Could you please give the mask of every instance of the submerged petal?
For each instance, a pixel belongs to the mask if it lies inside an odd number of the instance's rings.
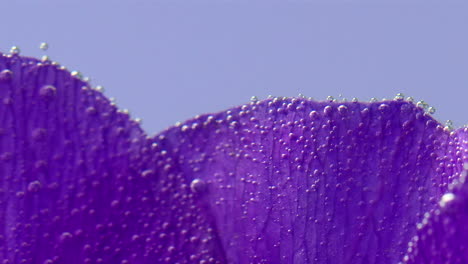
[[[229,263],[397,263],[406,251],[408,241],[416,234],[416,227],[425,213],[434,209],[450,183],[461,171],[460,153],[455,150],[460,147],[451,135],[421,109],[408,102],[390,101],[375,103],[320,103],[299,99],[276,99],[242,106],[213,116],[203,116],[165,132],[158,142],[178,161],[178,171],[188,180],[203,181],[206,185],[200,197],[206,207],[206,214],[213,216],[221,243]]]
[[[196,191],[206,208],[206,213],[215,217],[216,230],[229,263],[398,263],[406,251],[408,242],[416,233],[416,224],[420,222],[424,214],[434,209],[450,183],[461,171],[460,154],[456,150],[459,146],[452,136],[421,109],[408,102],[392,101],[373,103],[321,103],[300,99],[285,99],[277,98],[239,107],[220,114],[203,116],[163,133],[158,142],[177,161],[178,170],[188,181],[204,182],[203,191]]]
[[[465,165],[464,171],[459,179],[454,182],[455,186],[451,191],[443,196],[440,201],[440,207],[431,214],[427,214],[424,220],[418,226],[419,229],[416,236],[409,242],[409,248],[407,254],[403,259],[404,263],[421,264],[461,264],[468,263],[468,182],[466,180],[468,169],[468,129],[461,129],[456,133],[462,147],[459,151],[463,153],[463,161]]]
[[[193,259],[209,261],[218,256],[219,264],[223,259],[216,243],[211,238],[213,229],[208,219],[194,201],[189,186],[172,179],[170,174],[162,180],[159,171],[170,172],[171,159],[162,151],[156,154],[156,149],[136,122],[130,120],[127,114],[119,112],[102,94],[89,88],[87,84],[56,66],[17,56],[7,56],[0,54],[0,243],[0,263],[32,263],[36,264],[65,263],[193,263]]]
[[[433,119],[411,103],[400,101],[365,103],[330,103],[278,98],[249,104],[220,113],[198,117],[150,139],[125,113],[120,112],[102,94],[89,88],[87,84],[56,66],[17,56],[0,55],[0,229],[0,258],[6,263],[302,263],[397,263],[401,260],[425,213],[434,211],[450,185],[462,172],[464,146],[455,134],[447,132]]]

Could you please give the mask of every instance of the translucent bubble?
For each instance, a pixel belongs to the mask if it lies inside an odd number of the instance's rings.
[[[198,178],[194,179],[193,179],[190,185],[190,189],[195,193],[199,193],[205,190],[206,186],[205,182],[201,179]]]
[[[37,181],[33,181],[29,183],[27,188],[29,192],[36,192],[40,190],[42,186],[41,182],[36,180]]]
[[[446,129],[453,130],[454,126],[453,128],[453,122],[451,120],[447,120],[445,123],[445,127]]]
[[[21,51],[19,47],[15,46],[14,46],[10,48],[10,53],[13,54],[20,54]]]
[[[348,108],[344,105],[340,105],[338,108],[338,110],[340,114],[344,114],[347,113]]]
[[[257,102],[258,101],[258,97],[256,96],[252,96],[250,99],[251,102]]]
[[[60,241],[62,241],[63,242],[68,240],[72,238],[74,236],[71,233],[67,232],[63,232],[60,236]]]
[[[329,115],[331,114],[333,110],[331,106],[327,105],[329,106],[325,106],[323,111],[325,115]]]
[[[44,51],[48,50],[49,46],[48,43],[44,42],[42,42],[41,44],[40,42],[39,48]]]
[[[8,82],[12,80],[13,75],[12,71],[8,69],[5,69],[0,72],[0,82]]]
[[[416,105],[417,106],[421,108],[426,109],[428,108],[428,105],[425,101],[421,100],[417,102]]]
[[[93,89],[100,92],[104,92],[104,87],[100,85],[97,86]]]
[[[327,96],[326,100],[330,102],[334,102],[334,100],[335,100],[333,96]]]
[[[455,195],[452,193],[447,193],[443,195],[439,203],[440,206],[443,207],[447,205],[449,203],[455,199]]]
[[[402,101],[404,98],[404,94],[402,93],[397,93],[397,94],[394,98],[394,100],[398,101]]]
[[[427,110],[429,114],[434,114],[436,111],[437,110],[433,107],[429,107]]]
[[[316,111],[314,110],[309,113],[309,117],[314,120],[317,119],[318,119],[319,115],[320,114]]]
[[[78,71],[72,71],[71,74],[72,76],[76,77],[81,80],[83,77],[83,75]]]
[[[45,85],[41,87],[39,91],[39,95],[44,98],[51,98],[55,96],[56,94],[56,87],[55,87],[51,85]]]
[[[148,170],[144,170],[141,174],[141,177],[145,178],[154,176],[154,171],[150,169],[146,169]]]
[[[385,112],[389,109],[389,105],[385,104],[380,104],[378,108],[381,112]]]

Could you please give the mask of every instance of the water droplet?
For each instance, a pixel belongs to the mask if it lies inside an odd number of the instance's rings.
[[[377,98],[373,97],[370,99],[370,102],[377,102],[378,101]]]
[[[429,114],[433,114],[437,111],[436,110],[435,108],[431,106],[431,107],[428,108],[427,111]]]
[[[48,50],[49,46],[48,43],[44,42],[42,42],[41,44],[40,42],[39,48],[44,51]]]
[[[447,205],[449,203],[455,199],[455,195],[452,193],[447,193],[443,195],[439,203],[440,206],[443,207]]]
[[[46,99],[49,99],[55,96],[56,94],[56,88],[54,86],[50,85],[45,85],[41,87],[39,93],[40,96]]]
[[[352,97],[352,102],[355,103],[357,103],[359,101],[358,98],[354,97],[353,99]]]
[[[335,100],[333,96],[327,96],[326,100],[330,102],[334,102]]]
[[[190,189],[195,193],[199,193],[205,190],[206,186],[205,182],[201,179],[198,178],[194,179],[193,179],[190,185]]]
[[[46,55],[45,55],[41,57],[41,61],[44,62],[50,61],[50,57]]]
[[[21,51],[19,48],[20,47],[14,46],[10,48],[10,53],[13,54],[17,54],[19,55]]]
[[[250,99],[251,102],[257,102],[258,101],[258,97],[256,96],[252,96]]]

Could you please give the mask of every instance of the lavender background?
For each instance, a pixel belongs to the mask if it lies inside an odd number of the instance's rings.
[[[91,78],[93,85],[103,85],[107,96],[116,98],[119,107],[129,109],[133,117],[143,118],[143,127],[151,134],[199,114],[223,110],[249,101],[253,94],[263,100],[269,94],[280,96],[295,96],[300,93],[323,101],[329,94],[336,97],[340,94],[349,99],[391,98],[398,92],[424,100],[437,109],[435,117],[442,122],[451,118],[457,127],[468,124],[467,106],[468,84],[468,2],[451,0],[435,1],[428,0],[316,1],[253,1],[194,1],[93,1],[89,0],[73,1],[56,0],[46,1],[2,1],[0,20],[2,31],[0,38],[0,50],[6,52],[14,45],[18,45],[25,56],[41,56],[46,54],[71,70],[78,70]],[[44,40],[51,46],[45,53],[37,47]]]

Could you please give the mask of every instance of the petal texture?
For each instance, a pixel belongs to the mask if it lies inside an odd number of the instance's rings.
[[[319,103],[301,99],[275,99],[257,102],[214,115],[202,116],[163,133],[157,141],[177,162],[181,176],[194,181],[195,186],[203,184],[203,188],[194,187],[206,205],[206,213],[214,216],[216,226],[228,263],[398,263],[406,252],[408,242],[416,233],[416,224],[422,220],[424,213],[434,210],[451,181],[461,173],[460,153],[455,150],[460,147],[457,141],[435,121],[411,103],[400,101],[389,101],[374,103]]]
[[[426,214],[424,219],[418,226],[419,229],[416,236],[409,243],[409,249],[407,254],[403,259],[403,263],[434,264],[461,264],[468,263],[468,183],[466,180],[468,168],[468,129],[464,128],[459,130],[456,134],[461,146],[459,150],[462,154],[465,167],[461,177],[455,181],[453,189],[442,197],[439,203],[440,207],[431,214]]]
[[[175,174],[171,174],[171,159],[165,156],[165,152],[155,148],[136,122],[130,120],[127,114],[119,112],[101,93],[91,89],[82,81],[61,68],[50,63],[17,56],[7,56],[0,54],[0,259],[0,263],[29,263],[40,264],[63,263],[192,263],[202,261],[221,264],[223,255],[211,235],[212,229],[208,218],[201,214],[188,186],[173,178]],[[159,173],[167,177],[160,180]]]
[[[461,176],[465,147],[458,134],[448,132],[421,109],[408,102],[392,101],[373,103],[340,103],[278,98],[249,104],[216,114],[200,116],[170,129],[153,138],[148,138],[140,128],[100,93],[58,66],[28,58],[0,55],[0,259],[5,263],[320,263],[397,263],[403,259],[412,238],[419,232],[415,224],[422,222],[426,212],[433,213],[438,209],[440,199]]]

